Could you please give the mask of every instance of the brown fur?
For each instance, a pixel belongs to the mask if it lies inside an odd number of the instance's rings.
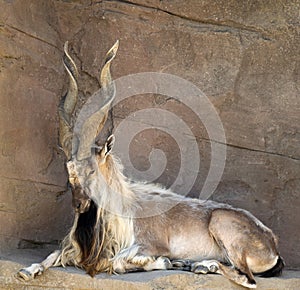
[[[56,251],[39,264],[34,264],[19,271],[19,276],[26,280],[40,274],[52,265],[73,265],[84,268],[91,276],[101,272],[120,273],[136,270],[175,269],[182,269],[205,274],[211,272],[221,274],[238,284],[251,288],[257,287],[253,274],[260,274],[265,277],[280,274],[284,263],[278,252],[277,240],[272,231],[246,210],[237,209],[225,204],[183,197],[154,184],[129,181],[123,174],[123,167],[117,158],[111,154],[115,138],[111,135],[102,147],[94,143],[94,139],[104,125],[110,105],[114,97],[115,89],[110,73],[110,64],[118,49],[118,41],[107,54],[100,76],[101,89],[93,96],[103,96],[101,107],[90,114],[89,109],[93,109],[93,102],[82,109],[86,114],[86,120],[80,117],[72,135],[72,116],[78,97],[77,78],[78,72],[75,64],[68,53],[68,43],[64,48],[64,64],[70,78],[69,92],[59,106],[60,126],[60,143],[68,159],[67,166],[73,197],[73,205],[76,213],[73,226],[63,242],[61,251]]]
[[[183,259],[195,261],[210,260],[217,260],[218,272],[235,282],[248,287],[256,286],[253,273],[260,273],[270,270],[278,257],[277,240],[272,231],[247,211],[211,201],[204,201],[180,196],[153,184],[135,183],[128,180],[122,173],[122,167],[116,158],[111,155],[105,155],[100,152],[97,156],[97,162],[101,175],[113,194],[116,190],[121,200],[125,201],[123,210],[127,208],[127,213],[132,213],[133,223],[132,232],[128,233],[134,238],[135,243],[139,248],[135,255],[146,257],[157,257],[166,256],[172,260]],[[145,268],[147,264],[139,263],[134,264],[126,262],[124,256],[124,269],[131,270],[135,268]],[[123,268],[114,269],[113,258],[119,254],[117,252],[104,254],[106,261],[111,261],[110,268],[121,272]],[[119,253],[133,245],[127,244],[126,248],[119,247]],[[236,270],[225,265],[226,263],[234,266]],[[156,215],[153,209],[157,210]]]

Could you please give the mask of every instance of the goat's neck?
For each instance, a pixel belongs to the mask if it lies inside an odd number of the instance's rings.
[[[134,204],[135,197],[134,193],[130,189],[128,180],[123,174],[122,170],[122,166],[117,159],[113,155],[107,156],[105,164],[99,164],[100,175],[99,190],[100,194],[98,195],[97,202],[98,206],[109,213],[114,215],[131,216]]]

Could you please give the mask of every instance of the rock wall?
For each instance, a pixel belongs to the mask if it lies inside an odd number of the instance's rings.
[[[0,96],[1,100],[0,115],[0,248],[3,253],[16,248],[46,247],[62,239],[72,221],[70,194],[66,189],[67,176],[64,167],[64,157],[57,145],[58,130],[57,107],[60,97],[65,91],[67,80],[61,61],[63,43],[69,39],[72,54],[79,68],[80,74],[79,85],[81,98],[88,96],[98,87],[97,77],[106,51],[116,40],[120,39],[120,49],[112,67],[114,79],[142,72],[162,72],[177,76],[197,86],[213,104],[223,124],[226,140],[222,145],[227,151],[226,164],[221,181],[211,198],[248,209],[274,230],[280,240],[280,249],[289,267],[300,267],[299,225],[300,155],[299,40],[299,12],[300,6],[299,1],[255,1],[250,3],[236,0],[228,1],[173,1],[138,0],[134,1],[42,1],[0,0]],[[122,159],[129,150],[132,164],[125,160],[126,173],[135,175],[150,168],[149,154],[153,148],[165,151],[165,170],[155,180],[169,186],[175,181],[182,165],[181,155],[192,157],[191,144],[196,140],[200,158],[200,168],[196,170],[196,178],[188,195],[198,197],[208,175],[211,161],[212,144],[218,144],[217,140],[211,140],[203,121],[189,108],[170,96],[153,94],[141,95],[134,96],[115,105],[106,131],[116,131],[123,120],[128,120],[128,130],[138,123],[130,115],[141,109],[153,108],[171,111],[189,126],[190,132],[178,132],[176,123],[167,133],[164,127],[146,119],[141,121],[155,128],[145,130],[136,135],[129,148],[120,144],[118,153]],[[187,183],[194,168],[187,168],[179,178],[179,188]],[[175,132],[175,136],[186,142],[184,146],[178,146],[178,140],[171,135]],[[145,178],[154,179],[151,174]]]

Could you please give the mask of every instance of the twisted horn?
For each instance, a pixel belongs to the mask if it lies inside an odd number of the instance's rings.
[[[68,52],[68,42],[64,43],[64,48],[63,63],[65,68],[69,76],[69,86],[67,94],[62,99],[60,103],[58,111],[59,115],[59,141],[62,148],[68,160],[70,160],[72,155],[72,139],[73,135],[72,130],[72,115],[77,102],[78,94],[78,88],[77,83],[78,75],[78,71],[74,61],[73,61]]]
[[[93,144],[96,137],[103,127],[107,117],[110,106],[114,98],[115,94],[115,85],[111,78],[110,69],[111,62],[114,58],[117,52],[119,43],[118,40],[107,53],[104,65],[101,71],[100,78],[100,82],[101,88],[91,96],[84,106],[81,110],[74,128],[74,132],[79,141],[79,144],[77,154],[76,153],[77,160],[82,160],[87,158],[91,156],[91,149]]]
[[[115,95],[115,86],[111,78],[110,68],[111,62],[114,58],[116,55],[119,45],[119,40],[116,41],[116,42],[108,52],[107,51],[105,62],[103,67],[101,71],[99,79],[101,87],[105,92],[106,95],[111,96],[111,101],[108,100],[108,103],[103,105],[102,110],[105,114],[105,116],[98,124],[98,128],[95,137],[98,136],[102,129],[107,119],[109,109]]]

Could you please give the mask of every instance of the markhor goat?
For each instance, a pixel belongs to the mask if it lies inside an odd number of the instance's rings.
[[[72,118],[77,101],[78,93],[77,83],[78,73],[75,63],[68,53],[68,42],[64,47],[64,65],[70,78],[69,89],[59,106],[60,128],[60,143],[67,158],[67,168],[72,189],[75,218],[73,226],[68,235],[63,241],[61,250],[55,251],[42,262],[20,270],[17,275],[25,280],[33,278],[52,266],[73,265],[84,269],[92,276],[100,272],[119,273],[142,270],[147,271],[161,269],[181,269],[203,274],[210,273],[219,273],[238,284],[255,289],[254,273],[266,277],[280,275],[285,263],[278,253],[277,240],[272,231],[246,210],[234,208],[229,205],[183,197],[157,185],[131,181],[123,175],[121,163],[112,153],[115,138],[111,135],[102,147],[94,141],[102,129],[115,94],[115,85],[110,76],[110,65],[118,50],[118,41],[107,54],[100,78],[101,88],[90,99],[99,101],[86,102],[75,123]]]

